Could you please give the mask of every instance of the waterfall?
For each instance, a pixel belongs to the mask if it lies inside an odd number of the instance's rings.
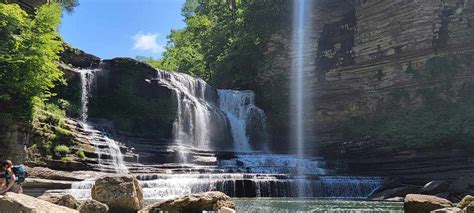
[[[94,77],[94,72],[97,70],[82,69],[84,70],[79,70],[81,82],[81,102],[80,115],[80,119],[84,122],[86,122],[88,118],[88,108],[89,98],[91,87],[93,83]]]
[[[105,130],[99,131],[94,130],[88,122],[88,106],[89,100],[95,79],[97,73],[103,71],[100,69],[82,69],[77,71],[79,71],[81,79],[81,113],[80,117],[82,121],[81,125],[86,133],[90,135],[89,141],[95,148],[95,152],[97,153],[98,157],[99,164],[106,168],[107,168],[106,163],[102,157],[102,155],[107,154],[111,159],[109,163],[113,166],[113,171],[117,173],[128,173],[128,170],[125,164],[123,159],[123,155],[117,142],[109,137],[109,134]]]
[[[185,146],[190,145],[200,149],[209,150],[213,149],[212,143],[221,140],[225,141],[225,134],[228,130],[225,116],[214,106],[217,97],[214,89],[201,79],[195,78],[185,74],[179,73],[174,73],[158,71],[160,83],[172,90],[176,96],[177,102],[177,116],[173,126],[173,132],[175,143]],[[222,135],[213,133],[223,133]],[[218,136],[222,136],[220,139]]]
[[[251,91],[223,90],[218,90],[219,100],[219,107],[226,115],[230,123],[233,140],[233,146],[235,151],[245,152],[251,151],[253,147],[249,144],[251,139],[255,142],[252,144],[267,144],[268,140],[268,137],[266,129],[266,117],[263,110],[255,106],[254,93]]]

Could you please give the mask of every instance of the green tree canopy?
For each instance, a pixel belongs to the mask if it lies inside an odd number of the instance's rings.
[[[23,115],[31,115],[34,103],[45,100],[53,95],[48,91],[54,86],[54,82],[62,79],[62,74],[57,65],[59,58],[58,53],[62,48],[62,42],[58,33],[58,28],[61,18],[61,6],[58,4],[47,4],[37,8],[35,16],[30,16],[25,12],[16,4],[0,4],[0,49],[0,110]]]
[[[156,66],[166,70],[174,70],[200,77],[215,84],[223,84],[230,86],[246,87],[253,84],[258,71],[263,67],[264,47],[265,41],[270,38],[271,34],[286,24],[286,12],[289,1],[281,0],[250,0],[246,1],[236,0],[187,0],[182,9],[182,13],[186,25],[185,29],[173,30],[168,37],[168,44],[162,58]],[[228,79],[228,82],[222,83],[222,79]]]

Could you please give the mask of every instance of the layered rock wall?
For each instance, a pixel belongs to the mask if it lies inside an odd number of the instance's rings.
[[[354,116],[368,117],[386,112],[396,108],[414,108],[423,103],[425,90],[430,89],[442,96],[456,97],[459,89],[464,88],[474,80],[474,67],[471,62],[474,54],[474,25],[474,2],[470,0],[434,0],[430,1],[412,0],[398,0],[394,1],[368,0],[346,1],[347,0],[327,1],[321,0],[314,5],[313,16],[314,34],[308,44],[318,46],[307,53],[313,55],[316,66],[312,71],[315,77],[310,85],[305,85],[315,110],[308,121],[316,123],[311,126],[313,135],[322,143],[343,140],[335,131],[345,121]],[[294,56],[291,50],[291,32],[286,32],[275,33],[273,41],[268,44],[268,53],[271,69],[262,73],[262,87],[272,87],[272,79],[278,80],[286,72],[286,83],[291,79],[291,60]],[[280,111],[273,105],[263,102],[263,106],[269,115],[273,129],[274,141],[287,140],[290,133],[281,131],[290,127],[281,125],[285,117],[292,116]],[[448,70],[443,74],[439,75],[427,69],[425,64],[441,59],[456,60],[456,71]],[[278,84],[281,91],[289,90],[289,83]],[[263,89],[257,95],[263,99],[268,99]],[[443,89],[446,85],[448,81],[451,88]],[[271,51],[277,47],[279,51]],[[316,145],[312,143],[307,146]]]

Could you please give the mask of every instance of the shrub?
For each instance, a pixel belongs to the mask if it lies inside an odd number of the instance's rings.
[[[68,147],[64,145],[57,145],[54,149],[54,154],[59,157],[63,157],[70,153],[70,151],[69,147]]]
[[[78,149],[77,154],[80,159],[85,159],[86,157],[83,150],[79,150]]]

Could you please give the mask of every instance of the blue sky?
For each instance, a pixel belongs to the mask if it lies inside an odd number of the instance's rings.
[[[79,5],[72,14],[64,14],[60,30],[61,34],[66,42],[89,53],[105,59],[120,57],[151,56],[158,59],[163,51],[163,46],[166,45],[166,37],[169,33],[171,29],[179,29],[184,27],[183,18],[181,15],[181,8],[185,0],[79,0]]]

